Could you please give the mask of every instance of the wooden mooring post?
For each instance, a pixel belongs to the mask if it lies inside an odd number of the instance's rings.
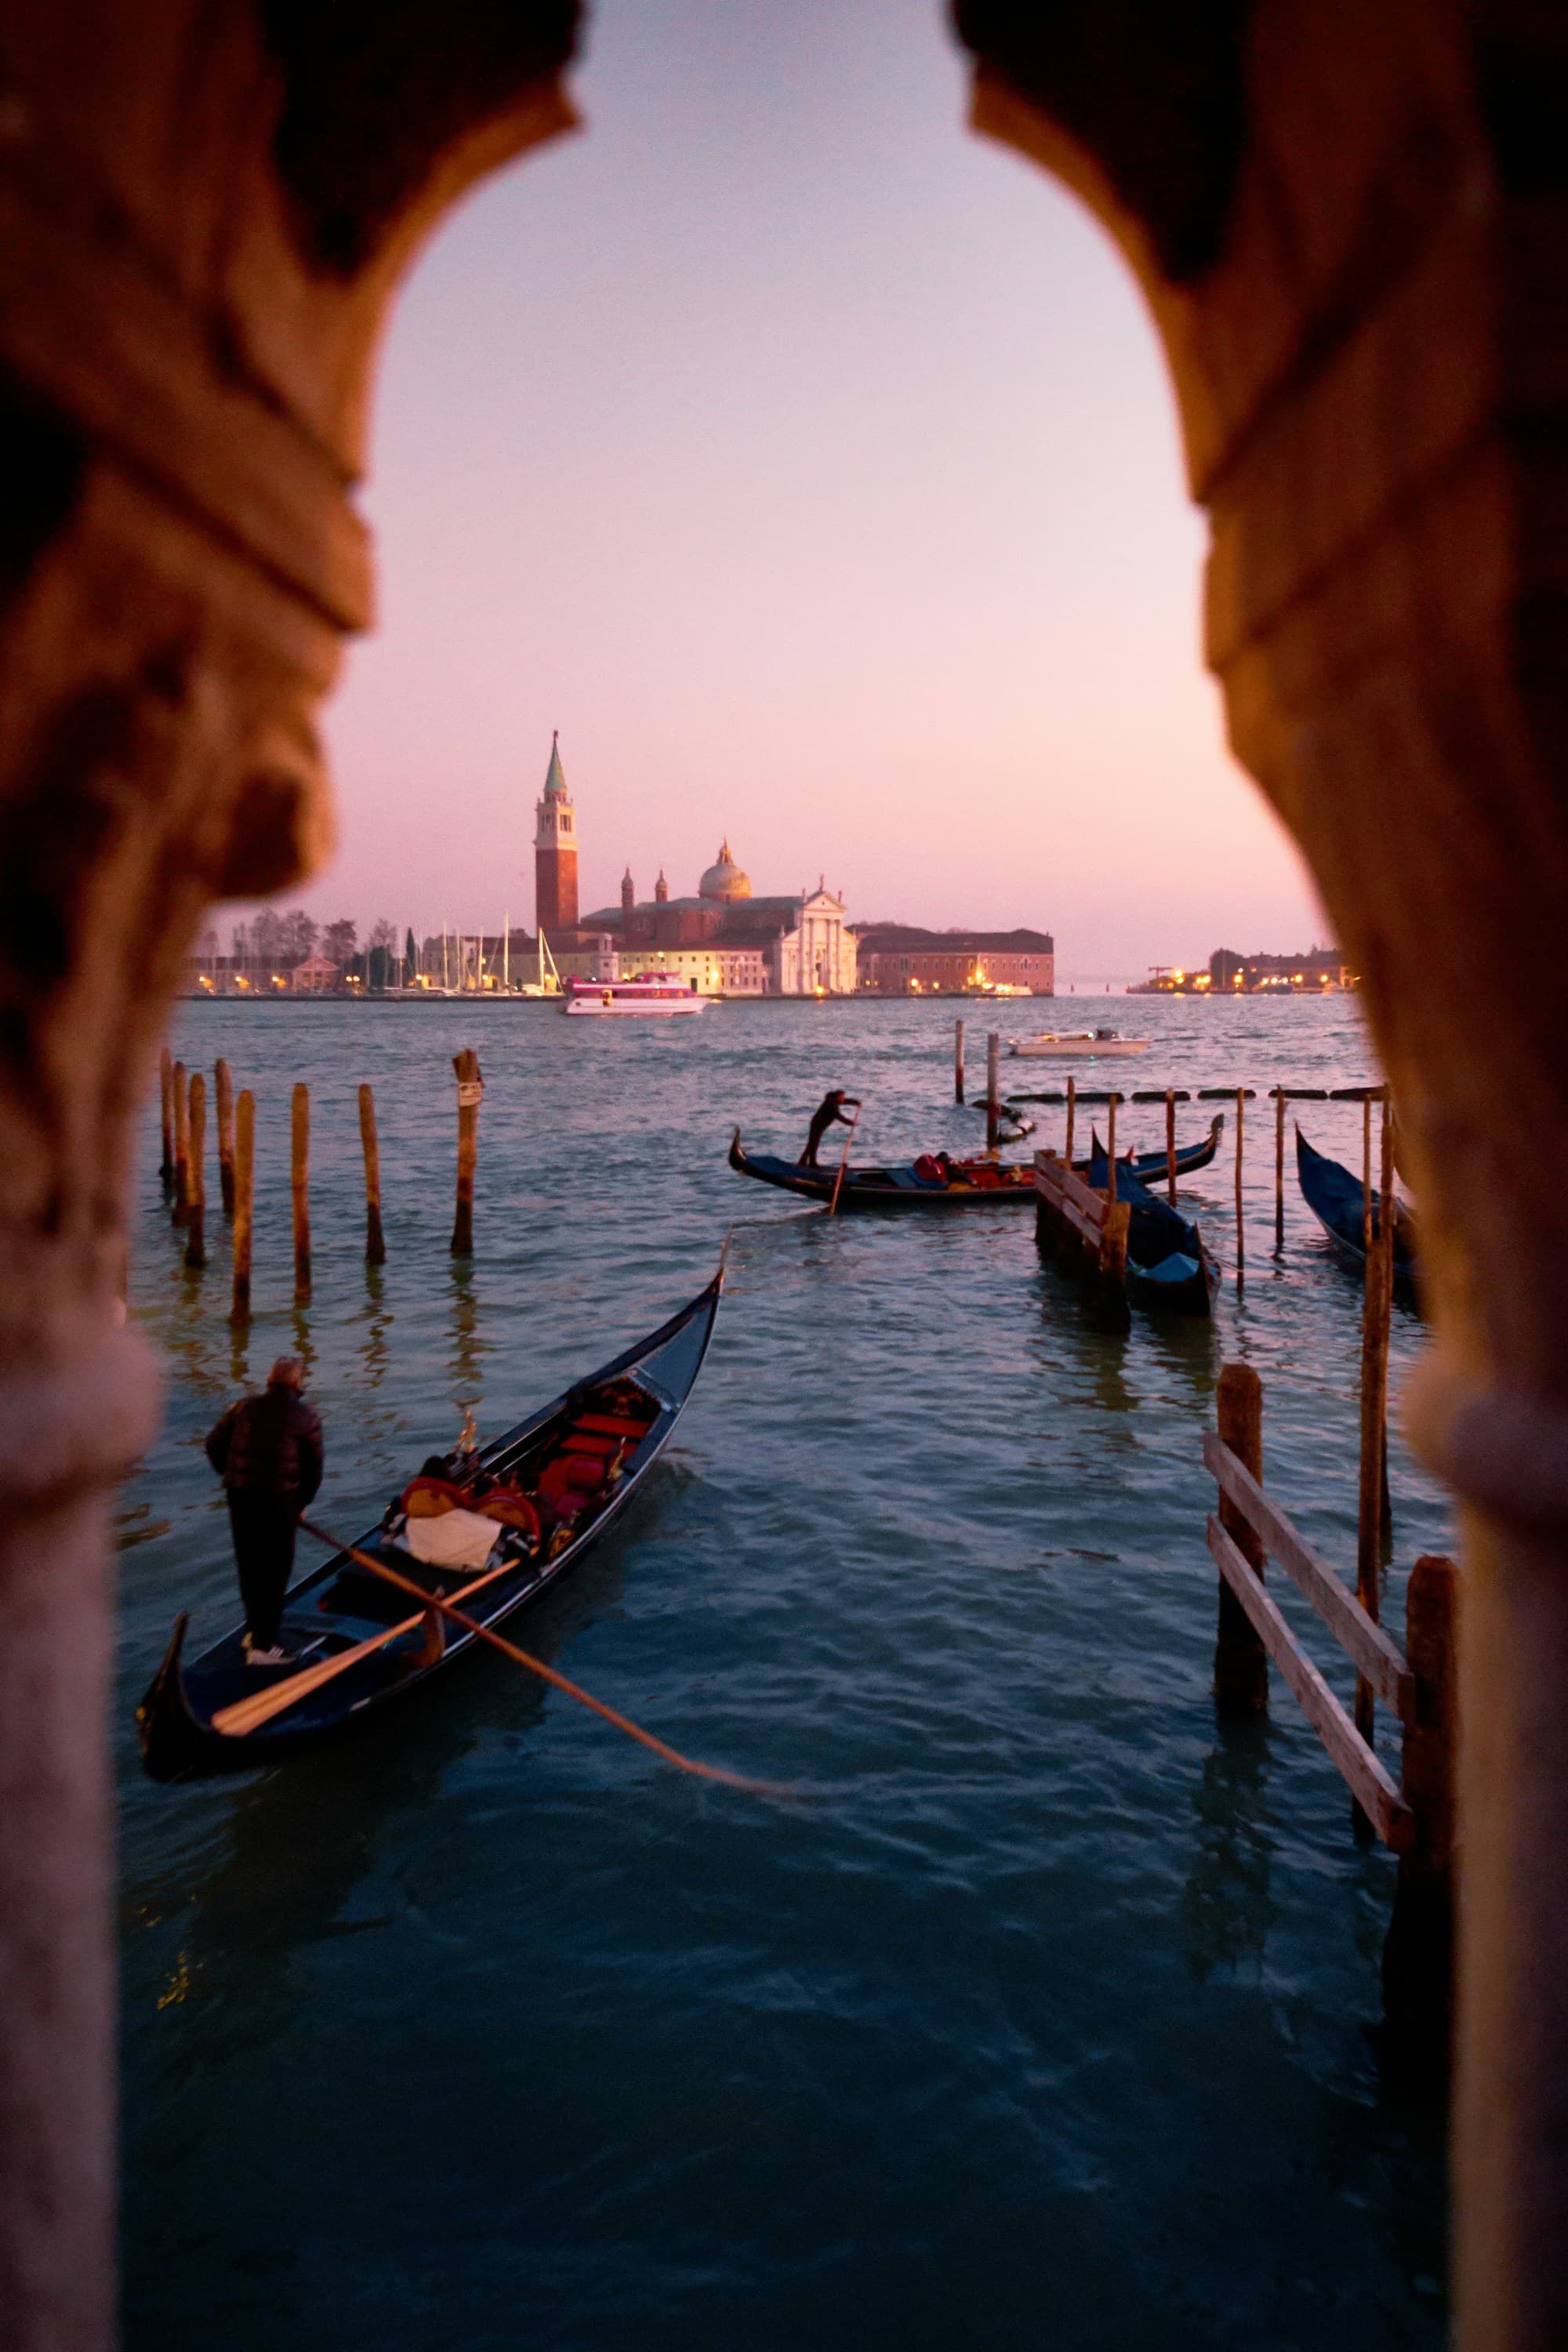
[[[232,1233],[233,1256],[233,1295],[230,1322],[236,1328],[244,1328],[250,1320],[251,1268],[253,1232],[255,1106],[253,1094],[247,1089],[241,1091],[237,1103],[235,1172],[235,1211]]]
[[[954,1077],[955,1101],[957,1105],[963,1106],[965,1098],[964,1060],[964,1023],[959,1018],[955,1023],[954,1055]]]
[[[1286,1093],[1282,1087],[1276,1087],[1276,1143],[1275,1164],[1276,1185],[1275,1246],[1276,1255],[1282,1254],[1284,1243],[1284,1187]]]
[[[1216,1706],[1226,1714],[1251,1714],[1265,1710],[1268,1701],[1268,1660],[1265,1646],[1231,1585],[1222,1577],[1219,1589],[1214,1686]],[[1259,1485],[1262,1481],[1262,1396],[1260,1378],[1252,1367],[1236,1362],[1223,1366],[1217,1386],[1218,1440]],[[1258,1578],[1262,1579],[1265,1557],[1262,1542],[1229,1497],[1221,1493],[1218,1523]]]
[[[1168,1199],[1173,1207],[1176,1204],[1177,1186],[1175,1124],[1175,1091],[1168,1088],[1165,1097],[1165,1138]]]
[[[1116,1160],[1116,1115],[1119,1097],[1113,1088],[1108,1097],[1107,1180],[1106,1195],[1108,1202],[1115,1203],[1117,1197]]]
[[[231,1069],[226,1058],[218,1057],[215,1066],[215,1093],[221,1204],[225,1215],[231,1219],[235,1212],[234,1123],[234,1097]]]
[[[293,1087],[291,1106],[291,1163],[290,1167],[295,1304],[309,1304],[311,1293],[311,1253],[308,1192],[309,1176],[310,1101],[308,1086],[301,1081]]]
[[[382,1219],[378,1139],[372,1085],[364,1081],[358,1088],[359,1118],[363,1158],[366,1202],[366,1237],[365,1256],[367,1265],[381,1265],[386,1259]]]
[[[1383,1546],[1388,1367],[1392,1300],[1393,1242],[1391,1215],[1385,1207],[1369,1224],[1364,1278],[1360,1411],[1360,1440],[1356,1593],[1359,1602],[1374,1621],[1380,1614],[1380,1574]],[[1373,1693],[1364,1679],[1357,1681],[1355,1718],[1358,1729],[1370,1739],[1373,1719]],[[1387,1163],[1390,1141],[1385,1112],[1384,1123],[1385,1195],[1392,1195],[1392,1171]]]
[[[1067,1081],[1066,1134],[1064,1150],[1065,1160],[1069,1169],[1073,1166],[1076,1104],[1076,1079],[1070,1073]]]
[[[187,1269],[200,1271],[205,1267],[205,1081],[200,1071],[191,1075],[188,1089],[187,1129],[187,1178],[186,1243],[184,1262]]]
[[[1455,1777],[1458,1736],[1458,1621],[1461,1584],[1456,1563],[1443,1556],[1423,1555],[1412,1569],[1406,1593],[1406,1656],[1415,1681],[1415,1704],[1404,1727],[1401,1786],[1415,1819],[1413,1841],[1399,1859],[1394,1903],[1382,1960],[1388,2053],[1404,2073],[1446,2073],[1451,2038],[1455,1911],[1458,1874]]]
[[[176,1060],[173,1066],[171,1077],[174,1117],[174,1180],[171,1214],[174,1224],[183,1227],[188,1219],[189,1153],[188,1105],[185,1070],[183,1062]]]
[[[1130,1322],[1126,1270],[1131,1207],[1112,1200],[1107,1189],[1094,1187],[1054,1153],[1043,1150],[1035,1155],[1035,1187],[1037,1198],[1037,1243],[1041,1252],[1080,1275],[1085,1303],[1103,1328],[1124,1332]]]
[[[458,1084],[458,1139],[456,1212],[449,1253],[455,1256],[470,1256],[473,1251],[473,1206],[478,1146],[478,1124],[483,1085],[478,1055],[472,1049],[465,1049],[452,1060]]]
[[[174,1166],[172,1055],[166,1045],[160,1052],[161,1139],[160,1182],[166,1195],[173,1181]]]
[[[986,1062],[986,1150],[994,1154],[997,1149],[999,1113],[998,1090],[999,1033],[992,1032],[987,1034]]]
[[[1394,1906],[1383,1958],[1388,2055],[1405,2071],[1439,2083],[1446,2072],[1451,2001],[1454,1900],[1457,1874],[1455,1773],[1458,1740],[1457,1625],[1461,1581],[1452,1561],[1431,1555],[1417,1560],[1409,1580],[1405,1653],[1341,1579],[1307,1545],[1223,1433],[1227,1423],[1226,1392],[1240,1367],[1226,1366],[1220,1378],[1220,1429],[1204,1439],[1204,1459],[1219,1486],[1220,1512],[1208,1520],[1209,1549],[1263,1648],[1279,1670],[1352,1792],[1356,1815],[1398,1856],[1399,1867]],[[1265,1552],[1284,1570],[1368,1686],[1392,1708],[1403,1728],[1400,1778],[1396,1783],[1305,1650],[1262,1581],[1261,1560]],[[1247,1531],[1247,1549],[1230,1531],[1226,1519]],[[1229,1422],[1246,1440],[1251,1433],[1240,1414]]]
[[[1244,1139],[1244,1107],[1247,1089],[1237,1088],[1236,1094],[1235,1207],[1236,1213],[1236,1277],[1238,1293],[1243,1285],[1245,1269],[1245,1242],[1243,1181]]]

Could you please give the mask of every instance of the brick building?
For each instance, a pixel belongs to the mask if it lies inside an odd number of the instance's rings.
[[[878,924],[858,927],[859,990],[863,992],[902,994],[975,992],[1001,985],[1041,995],[1054,995],[1054,940],[1051,935],[1025,929],[997,934],[956,930],[932,931],[901,925]]]

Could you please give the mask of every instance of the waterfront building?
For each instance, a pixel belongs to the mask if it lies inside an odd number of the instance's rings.
[[[557,733],[552,736],[552,746],[544,788],[536,809],[535,859],[536,924],[553,943],[557,932],[574,932],[578,925],[578,847],[574,808],[562,767]]]
[[[1348,971],[1342,952],[1336,947],[1321,946],[1294,956],[1258,952],[1247,957],[1231,950],[1218,950],[1209,959],[1210,989],[1216,992],[1326,992],[1356,986],[1355,975]]]
[[[999,988],[1047,996],[1055,994],[1054,940],[1052,935],[1026,929],[999,933],[958,930],[934,931],[897,924],[870,924],[858,927],[859,991],[883,994],[981,993]]]
[[[752,892],[750,878],[734,859],[726,837],[691,897],[672,898],[661,870],[650,901],[637,902],[630,871],[623,877],[620,906],[595,911],[583,919],[582,929],[610,938],[623,975],[658,969],[679,971],[707,992],[741,995],[850,994],[856,990],[857,947],[842,899],[820,879],[816,889],[761,898]]]

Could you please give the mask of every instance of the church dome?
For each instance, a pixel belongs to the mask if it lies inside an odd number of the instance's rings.
[[[699,894],[702,898],[727,902],[746,899],[752,896],[752,887],[748,877],[733,861],[726,837],[721,845],[717,862],[703,873],[699,885]]]

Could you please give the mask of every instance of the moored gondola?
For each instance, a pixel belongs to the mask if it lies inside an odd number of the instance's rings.
[[[1363,1240],[1365,1202],[1363,1181],[1341,1163],[1316,1150],[1296,1128],[1299,1183],[1303,1196],[1342,1263],[1364,1278],[1366,1257]],[[1415,1220],[1408,1205],[1395,1198],[1393,1226],[1394,1296],[1407,1305],[1417,1306]],[[1374,1184],[1371,1202],[1373,1234],[1380,1230],[1381,1197]]]
[[[1193,1174],[1210,1165],[1215,1159],[1225,1127],[1224,1113],[1215,1116],[1207,1134],[1196,1143],[1178,1147],[1175,1153],[1175,1171],[1178,1178]],[[1168,1160],[1163,1148],[1121,1155],[1121,1165],[1129,1165],[1143,1185],[1154,1185],[1168,1176]],[[1090,1169],[1094,1155],[1102,1152],[1104,1148],[1097,1132],[1091,1131],[1091,1153],[1089,1160],[1075,1162],[1075,1171],[1090,1181]]]
[[[847,1167],[838,1194],[838,1210],[876,1206],[952,1208],[977,1204],[1033,1205],[1033,1163],[978,1160],[918,1160],[905,1167]],[[811,1200],[831,1203],[837,1171],[835,1167],[813,1168],[770,1155],[746,1153],[735,1129],[728,1159],[736,1172]]]
[[[1146,1308],[1204,1318],[1211,1317],[1220,1276],[1196,1226],[1150,1191],[1138,1177],[1134,1162],[1117,1161],[1117,1199],[1130,1207],[1126,1275],[1127,1296],[1131,1302]],[[1103,1192],[1109,1181],[1105,1151],[1097,1149],[1091,1160],[1089,1181]]]
[[[663,1326],[482,1449],[427,1463],[356,1548],[491,1627],[554,1588],[620,1514],[665,1448],[695,1383],[711,1335],[723,1280],[722,1268],[700,1294]],[[182,1613],[164,1659],[136,1714],[144,1763],[151,1778],[167,1781],[269,1763],[340,1734],[414,1692],[480,1638],[445,1624],[342,1552],[335,1554],[292,1589],[284,1606],[279,1664],[250,1665],[238,1626],[187,1665],[183,1656],[187,1618]]]

